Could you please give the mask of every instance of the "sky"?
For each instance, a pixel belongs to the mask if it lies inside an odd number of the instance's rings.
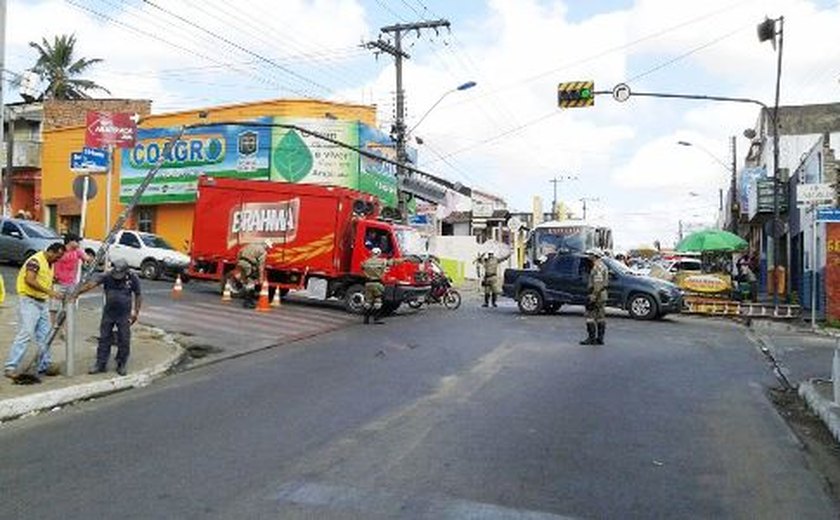
[[[33,65],[36,55],[28,43],[66,33],[76,34],[78,56],[104,59],[86,76],[107,87],[113,96],[152,99],[155,113],[274,98],[311,98],[377,105],[380,127],[389,129],[394,115],[395,72],[392,57],[376,54],[360,45],[386,36],[378,29],[392,24],[446,19],[451,29],[406,34],[402,43],[410,58],[403,63],[408,127],[424,144],[416,144],[420,169],[504,197],[512,210],[531,211],[533,196],[540,196],[549,210],[556,176],[558,197],[580,219],[585,198],[588,219],[611,226],[618,251],[659,241],[666,247],[676,241],[681,221],[685,230],[715,223],[720,189],[728,186],[732,156],[729,136],[735,136],[738,164],[749,144],[742,131],[755,125],[759,110],[755,105],[638,97],[619,103],[608,94],[616,84],[627,83],[634,92],[678,93],[752,98],[773,105],[777,54],[769,42],[758,42],[755,26],[766,17],[785,17],[780,105],[836,102],[840,94],[840,11],[839,1],[801,0],[555,0],[149,0],[8,0],[5,69],[18,73]],[[557,83],[592,79],[599,94],[592,108],[558,109]],[[458,92],[454,88],[470,80],[476,87]]]

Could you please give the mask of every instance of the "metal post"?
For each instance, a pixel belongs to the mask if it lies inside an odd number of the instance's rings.
[[[781,258],[780,249],[780,231],[781,231],[779,195],[780,184],[779,153],[779,115],[780,81],[782,61],[783,31],[784,16],[778,19],[779,24],[778,31],[777,69],[776,74],[775,100],[773,114],[773,159],[774,163],[773,200],[773,219],[772,234],[773,238],[774,292],[774,305],[778,305],[779,297],[777,272]]]
[[[816,306],[817,300],[816,296],[817,286],[817,257],[817,225],[816,204],[811,204],[812,220],[812,243],[811,266],[811,325],[814,330],[816,327]]]
[[[106,186],[105,203],[106,207],[105,216],[105,234],[107,235],[111,228],[112,185],[112,174],[114,166],[113,154],[114,150],[114,145],[108,145],[108,155],[107,159],[108,163],[106,177]]]
[[[0,146],[4,145],[5,139],[4,135],[5,117],[4,88],[3,73],[5,69],[5,39],[7,0],[0,0]],[[8,218],[8,208],[6,203],[8,196],[7,180],[11,173],[11,169],[7,169],[0,177],[0,184],[2,184],[2,215]]]
[[[84,238],[85,235],[86,217],[88,202],[89,185],[90,177],[88,174],[84,174],[83,191],[83,195],[81,205],[81,211],[80,224],[79,235]]]
[[[396,79],[396,106],[395,123],[396,145],[397,158],[400,164],[397,168],[397,181],[398,209],[400,213],[400,218],[402,222],[407,222],[407,206],[406,193],[402,190],[400,185],[405,179],[406,172],[402,165],[407,162],[407,155],[405,147],[404,96],[402,81],[402,63],[403,57],[401,45],[401,39],[402,33],[399,29],[394,32],[394,46],[397,51],[395,55]]]
[[[2,202],[5,212],[9,205],[9,186],[11,183],[14,161],[13,163],[14,147],[14,112],[11,110],[7,110],[9,131],[7,133],[7,139],[6,172],[3,178]]]
[[[75,362],[76,340],[76,302],[71,300],[66,300],[64,304],[66,312],[65,320],[66,326],[65,358],[66,362],[65,373],[67,377],[71,377],[75,375]]]

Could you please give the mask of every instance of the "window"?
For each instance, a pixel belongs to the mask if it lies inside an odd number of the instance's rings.
[[[137,228],[140,232],[153,233],[154,231],[154,220],[155,214],[154,207],[139,207],[136,214]]]
[[[17,232],[18,236],[20,235],[20,232],[16,225],[7,221],[3,223],[2,230],[2,235],[8,236],[12,236],[13,232]]]
[[[134,233],[123,233],[120,238],[119,243],[121,245],[137,248],[141,247],[140,241]]]

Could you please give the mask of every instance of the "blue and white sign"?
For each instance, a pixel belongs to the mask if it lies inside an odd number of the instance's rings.
[[[840,222],[840,208],[826,208],[822,209],[817,209],[817,222]]]
[[[106,172],[108,167],[108,156],[106,150],[85,147],[82,152],[72,152],[70,158],[70,169],[77,172],[84,173]]]

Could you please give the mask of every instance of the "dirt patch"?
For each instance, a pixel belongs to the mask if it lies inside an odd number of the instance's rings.
[[[190,345],[185,347],[188,354],[192,359],[200,359],[212,354],[223,352],[223,349],[214,346],[208,345],[197,344],[195,345]]]
[[[840,445],[819,417],[810,410],[802,397],[798,395],[795,389],[771,388],[767,393],[778,412],[785,420],[803,445],[809,462],[812,468],[822,477],[825,490],[839,508],[840,506]]]

